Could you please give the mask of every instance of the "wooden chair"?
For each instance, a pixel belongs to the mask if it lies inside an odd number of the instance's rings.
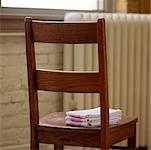
[[[39,143],[54,144],[54,150],[62,150],[64,145],[76,146],[91,147],[100,148],[103,150],[108,150],[112,145],[121,141],[128,138],[128,150],[134,150],[136,147],[136,126],[137,118],[131,118],[127,117],[123,118],[119,124],[115,125],[109,125],[109,109],[108,90],[107,67],[106,45],[105,30],[105,19],[99,19],[98,22],[89,22],[85,23],[79,22],[80,23],[68,22],[55,22],[40,20],[34,20],[28,16],[25,20],[26,49],[27,55],[28,80],[29,92],[30,115],[31,129],[31,150],[39,150]],[[43,90],[57,92],[82,93],[100,93],[101,117],[101,127],[95,128],[73,127],[65,125],[65,112],[56,112],[48,115],[41,119],[39,119],[38,101],[37,90]],[[61,71],[57,71],[37,69],[35,61],[35,51],[34,44],[35,42],[71,44],[88,43],[98,43],[98,51],[99,65],[98,72],[83,72]]]

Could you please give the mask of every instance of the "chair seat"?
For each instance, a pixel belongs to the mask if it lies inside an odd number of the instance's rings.
[[[75,129],[78,127],[66,126],[65,121],[65,112],[53,112],[55,113],[51,113],[45,116],[40,119],[40,125],[49,126],[59,126],[67,128],[67,127],[69,128],[73,128],[71,129],[75,128]],[[121,125],[132,123],[137,121],[137,118],[133,117],[129,117],[125,116],[125,118],[124,116],[120,122],[119,120],[119,123],[114,125],[110,125],[110,129],[111,128],[119,126],[123,126]],[[88,129],[92,129],[94,128],[79,127],[77,128]],[[100,131],[100,127],[95,127],[95,129],[99,129]]]
[[[60,142],[65,145],[72,145],[72,143],[70,140],[70,134],[68,135],[62,133],[66,133],[64,131],[72,132],[72,138],[74,135],[74,140],[76,140],[76,135],[78,141],[80,136],[81,138],[82,136],[81,141],[85,142],[85,139],[88,144],[88,146],[95,145],[95,147],[99,147],[100,145],[99,140],[100,142],[100,137],[98,133],[100,133],[100,127],[91,128],[81,127],[66,126],[65,121],[65,112],[53,112],[55,113],[51,113],[41,118],[39,122],[38,129],[40,131],[44,131],[45,129],[45,136],[48,136],[54,134],[55,130],[60,131],[60,134],[57,135]],[[123,118],[118,124],[114,125],[110,125],[110,131],[109,129],[110,134],[109,145],[113,145],[113,144],[118,142],[119,140],[120,142],[123,137],[123,135],[126,137],[130,137],[132,136],[131,131],[133,125],[135,129],[135,123],[137,122],[137,118],[133,117],[123,117]],[[82,146],[85,144],[81,143],[78,145]],[[97,141],[92,139],[94,138],[94,139],[98,139]],[[73,146],[75,144],[74,142]],[[78,135],[80,134],[81,136]],[[89,143],[88,141],[89,138]],[[69,139],[68,137],[69,135]],[[65,138],[65,142],[64,140]],[[54,140],[53,142],[55,142]],[[93,144],[92,142],[93,140]],[[128,130],[125,130],[126,129]],[[96,137],[97,135],[97,138]],[[118,138],[115,138],[116,137]]]

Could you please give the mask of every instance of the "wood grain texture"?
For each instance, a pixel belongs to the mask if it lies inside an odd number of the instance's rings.
[[[97,39],[97,32],[96,23],[75,23],[69,22],[71,23],[66,23],[62,24],[61,22],[49,22],[49,21],[44,23],[40,21],[36,22],[35,24],[34,20],[32,25],[33,35],[33,40],[36,42],[43,42],[60,43],[96,43]],[[64,38],[64,37],[66,33],[66,38]]]
[[[88,72],[90,73],[82,72],[70,72],[56,71],[36,70],[36,79],[37,89],[40,90],[46,90],[56,92],[62,92],[79,93],[98,93],[99,91],[99,75],[98,73]]]
[[[128,145],[130,150],[135,150],[136,146],[136,126],[137,118],[128,118],[122,119],[118,125],[112,126],[109,125],[109,110],[108,87],[107,57],[106,45],[105,28],[105,19],[100,19],[96,22],[75,23],[43,21],[37,20],[32,20],[32,18],[26,18],[25,21],[26,47],[27,60],[28,76],[29,100],[30,108],[31,132],[31,150],[39,150],[39,143],[55,144],[54,149],[58,150],[62,150],[64,145],[68,145],[90,147],[99,147],[103,150],[108,150],[112,145],[121,141],[128,138]],[[100,95],[101,117],[100,115],[101,123],[101,128],[90,128],[72,127],[66,126],[64,121],[65,113],[61,112],[52,113],[39,120],[39,115],[38,102],[37,91],[42,90],[62,92],[85,93],[99,93]],[[98,54],[99,72],[79,72],[69,71],[71,72],[60,71],[44,70],[36,69],[35,57],[35,53],[34,42],[59,43],[94,43],[98,44]]]
[[[43,143],[54,143],[54,141],[57,145],[59,143],[65,145],[75,145],[76,142],[76,146],[82,146],[86,145],[90,147],[96,147],[96,148],[100,147],[101,136],[100,135],[100,127],[94,128],[75,127],[67,126],[65,124],[65,113],[60,112],[56,112],[54,113],[48,114],[48,115],[42,118],[41,117],[40,123],[38,126],[38,140]],[[137,119],[135,118],[130,118],[126,117],[120,121],[117,125],[110,125],[109,128],[109,132],[110,136],[109,139],[109,143],[110,147],[114,144],[112,143],[116,143],[124,139],[123,134],[128,138],[135,134],[135,126]],[[131,131],[133,127],[133,133],[132,135]],[[42,133],[45,132],[45,134]],[[44,135],[45,137],[45,138],[43,137]],[[46,139],[45,140],[45,141],[42,140]],[[56,139],[57,137],[57,141]]]
[[[151,13],[151,0],[116,0],[115,5],[116,12],[135,13],[149,13],[147,14]]]
[[[151,13],[151,0],[140,0],[140,13]]]
[[[28,77],[28,83],[29,99],[30,115],[31,133],[31,150],[38,149],[39,149],[39,143],[37,141],[37,137],[36,126],[39,122],[39,117],[38,100],[38,95],[36,90],[35,89],[35,79],[34,74],[36,67],[35,57],[34,44],[32,41],[32,37],[31,22],[31,18],[26,18],[25,25],[25,30],[26,48],[27,63]]]

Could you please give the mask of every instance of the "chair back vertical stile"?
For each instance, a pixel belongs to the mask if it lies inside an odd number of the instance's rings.
[[[37,20],[26,16],[25,21],[26,49],[27,61],[28,79],[29,101],[30,113],[31,135],[31,150],[39,150],[39,143],[54,144],[54,150],[63,150],[64,145],[76,146],[91,147],[100,148],[103,150],[108,150],[112,145],[121,141],[128,138],[128,143],[129,149],[134,150],[136,147],[135,139],[136,137],[136,124],[137,118],[131,118],[127,117],[122,119],[117,125],[109,126],[109,109],[107,69],[106,39],[105,34],[105,19],[100,19],[96,22],[57,22],[42,20]],[[101,117],[100,115],[101,123],[101,127],[93,128],[78,127],[68,126],[65,123],[65,112],[55,112],[47,115],[39,119],[38,93],[37,95],[38,90],[57,92],[80,93],[99,93],[100,95]],[[98,71],[71,71],[51,70],[41,69],[36,67],[35,54],[34,42],[47,43],[75,44],[82,44],[93,43],[98,44],[98,62],[99,66]]]
[[[100,80],[100,103],[102,107],[101,108],[101,125],[102,132],[101,137],[102,141],[101,145],[107,149],[108,141],[109,137],[109,107],[108,90],[108,82],[107,65],[106,43],[105,28],[105,22],[106,21],[102,20],[97,21],[100,22],[101,26],[100,25],[96,26],[98,27],[97,38],[98,36],[98,56],[99,66]],[[99,30],[102,33],[101,35],[99,32]],[[102,22],[104,23],[101,23]],[[100,42],[101,41],[103,42]]]
[[[32,30],[31,26],[32,26],[31,18],[26,18],[25,25],[25,29],[26,47],[27,63],[28,77],[28,81],[29,99],[30,115],[31,133],[31,149],[39,149],[39,145],[37,139],[37,134],[36,127],[38,123],[39,125],[39,120],[38,97],[36,88],[35,73],[36,67],[35,54],[34,43],[32,37]]]

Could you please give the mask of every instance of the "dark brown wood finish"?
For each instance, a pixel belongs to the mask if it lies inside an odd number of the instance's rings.
[[[26,47],[27,60],[28,78],[28,82],[29,98],[30,114],[31,132],[31,150],[34,150],[39,149],[39,145],[37,141],[37,131],[36,126],[39,122],[39,116],[38,105],[38,101],[37,90],[35,88],[35,72],[36,68],[35,57],[34,44],[32,38],[32,31],[31,27],[32,23],[32,19],[30,18],[26,18],[25,21],[25,29]]]
[[[60,43],[96,43],[97,39],[96,35],[97,33],[96,23],[93,22],[89,23],[87,23],[86,27],[84,23],[71,23],[73,22],[68,23],[56,22],[52,22],[48,21],[44,23],[45,22],[40,21],[36,22],[33,21],[32,25],[33,35],[33,40],[36,42],[43,42]],[[64,38],[64,35],[66,35],[66,38]],[[51,22],[51,27],[50,25]]]
[[[56,71],[36,70],[36,75],[37,89],[40,90],[54,91],[62,92],[79,93],[98,93],[99,91],[99,75],[100,74],[91,72],[92,73],[80,72],[70,72]]]
[[[101,129],[102,127],[101,136],[101,142],[102,148],[106,149],[108,148],[109,138],[109,111],[108,92],[108,85],[107,62],[106,45],[105,27],[105,20],[98,20],[97,32],[98,48],[98,54],[99,66],[100,80],[99,85],[100,83],[100,93],[101,91],[100,98],[100,102],[101,106],[102,106],[100,111],[101,111]]]
[[[63,145],[81,146],[88,147],[99,147],[103,150],[108,150],[112,145],[121,141],[128,138],[128,145],[130,150],[135,150],[136,146],[136,126],[137,118],[124,118],[116,125],[110,127],[109,123],[108,81],[107,76],[107,60],[105,34],[105,23],[104,19],[99,19],[98,22],[84,22],[86,23],[79,22],[73,23],[75,22],[54,22],[41,20],[32,20],[32,18],[26,18],[25,21],[26,46],[27,54],[28,80],[29,90],[30,118],[31,122],[31,150],[39,150],[39,143],[54,144],[54,150],[63,150]],[[61,112],[52,113],[44,117],[39,120],[37,90],[43,90],[57,92],[89,93],[100,93],[101,117],[101,128],[90,128],[74,127],[66,126],[64,121],[65,113]],[[34,42],[59,43],[98,43],[99,72],[91,72],[57,71],[36,69],[35,56]]]

